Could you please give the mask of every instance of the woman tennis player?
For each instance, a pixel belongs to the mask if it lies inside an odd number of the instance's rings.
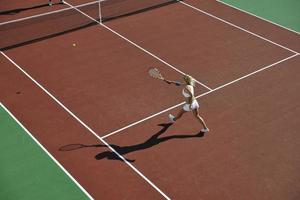
[[[182,91],[183,97],[184,95],[185,101],[186,102],[184,105],[178,112],[176,116],[174,116],[171,114],[169,114],[169,117],[172,122],[174,122],[182,117],[183,114],[187,112],[192,111],[193,114],[198,121],[202,124],[203,128],[202,130],[200,131],[205,133],[209,131],[209,129],[205,123],[203,119],[199,114],[199,105],[194,95],[194,91],[195,81],[192,77],[188,75],[184,75],[182,79],[186,82],[185,83],[180,85],[184,85],[184,87]],[[168,83],[168,84],[173,83],[177,85],[181,84],[179,83],[174,81],[166,80],[164,81]]]

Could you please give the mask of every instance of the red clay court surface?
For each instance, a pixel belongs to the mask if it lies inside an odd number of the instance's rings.
[[[6,74],[0,78],[0,100],[95,199],[160,199],[251,200],[255,199],[264,200],[300,199],[300,160],[299,151],[300,144],[298,123],[300,115],[299,92],[300,39],[299,35],[230,8],[214,1],[189,1],[177,3],[138,14],[109,21],[102,26],[97,25],[46,40],[9,50],[3,52],[28,74],[26,75],[4,56],[0,57],[0,74]],[[149,66],[158,66],[168,78],[180,80],[182,75],[179,71],[190,74],[203,84],[196,87],[201,107],[200,111],[212,131],[206,134],[198,133],[201,127],[191,114],[187,114],[173,125],[169,124],[167,114],[176,112],[180,106],[170,108],[182,102],[181,90],[150,78],[147,74]],[[70,151],[59,151],[60,147],[78,143],[93,146]],[[103,143],[103,139],[129,162],[124,162]],[[241,27],[236,27],[208,15],[208,13]],[[129,166],[130,162],[144,176],[141,176]],[[124,36],[127,40],[112,32],[107,27]],[[68,112],[57,101],[61,103],[72,113]],[[40,84],[47,92],[40,88],[36,83]],[[155,186],[148,183],[145,179],[151,181]],[[80,122],[70,114],[79,118]],[[26,10],[33,13],[38,11]],[[247,29],[250,33],[239,28]]]

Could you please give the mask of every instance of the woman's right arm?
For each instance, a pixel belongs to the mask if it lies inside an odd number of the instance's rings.
[[[172,84],[173,82],[174,85],[179,86],[183,85],[181,82],[177,81],[173,81],[165,79],[165,82],[169,84]]]

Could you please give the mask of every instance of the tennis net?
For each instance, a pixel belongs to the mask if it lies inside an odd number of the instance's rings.
[[[118,18],[147,11],[153,9],[173,3],[178,2],[175,0],[101,0],[73,6],[59,10],[33,16],[11,21],[0,23],[0,50],[5,50],[29,44],[46,39],[77,30],[101,23]],[[66,1],[67,6],[69,5]]]

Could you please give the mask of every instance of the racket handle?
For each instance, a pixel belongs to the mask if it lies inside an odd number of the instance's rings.
[[[164,79],[163,79],[166,83],[171,84],[173,82],[165,79]]]
[[[165,82],[169,84],[173,83],[174,84],[177,86],[181,86],[182,85],[181,82],[176,81],[172,81],[165,79],[164,80]]]
[[[177,86],[181,86],[181,83],[179,82],[175,82],[173,83]]]

